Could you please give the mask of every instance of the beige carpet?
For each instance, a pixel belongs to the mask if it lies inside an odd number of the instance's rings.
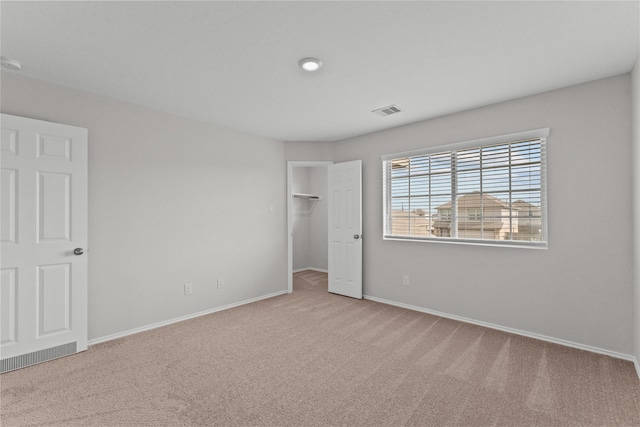
[[[326,274],[303,272],[296,274],[293,293],[91,347],[87,352],[1,375],[1,425],[115,426],[312,425],[405,425],[428,426],[461,425],[551,426],[556,425],[640,426],[640,387],[632,363],[368,301],[355,300],[326,293]]]

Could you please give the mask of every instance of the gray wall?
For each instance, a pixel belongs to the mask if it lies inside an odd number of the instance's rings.
[[[640,261],[638,261],[640,257],[640,58],[636,63],[632,73],[632,120],[633,138],[632,142],[633,150],[633,179],[634,205],[633,209],[634,227],[634,248],[633,252],[634,268],[634,292],[633,296],[634,312],[634,355],[636,359],[636,368],[640,377]]]
[[[335,143],[325,141],[321,142],[284,142],[285,160],[290,161],[332,161]]]
[[[286,290],[286,212],[283,185],[286,179],[284,143],[263,138],[102,97],[3,72],[2,77],[2,112],[22,116],[89,128],[89,340],[268,294]],[[182,284],[193,283],[193,295],[184,296]],[[217,289],[215,283],[220,276],[225,279],[225,288]],[[268,204],[273,204],[274,214],[268,211]]]
[[[334,161],[363,160],[364,291],[367,295],[416,306],[630,355],[633,351],[632,256],[631,120],[630,75],[610,78],[341,141],[334,148]],[[542,250],[382,240],[382,176],[380,155],[534,129],[550,126],[548,144],[549,250]],[[410,276],[410,287],[402,286],[402,275]]]

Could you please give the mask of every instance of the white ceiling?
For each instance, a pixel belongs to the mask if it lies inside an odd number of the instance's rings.
[[[336,140],[631,71],[639,53],[639,1],[441,2],[265,2],[0,2],[2,56],[22,61],[24,75],[280,140]],[[304,73],[297,65],[299,59],[312,55],[324,60],[324,67],[316,73]],[[370,111],[395,103],[406,111],[389,117],[379,117]]]

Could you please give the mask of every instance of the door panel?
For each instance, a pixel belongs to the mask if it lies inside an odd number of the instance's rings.
[[[39,326],[38,337],[57,332],[66,331],[70,329],[69,321],[70,317],[70,264],[61,264],[57,265],[38,266],[38,279],[39,289],[38,308],[37,315],[39,319]]]
[[[71,140],[68,138],[49,135],[40,135],[38,137],[38,157],[52,159],[56,160],[71,161]]]
[[[1,330],[0,335],[0,345],[6,345],[15,343],[16,337],[16,306],[17,302],[16,285],[16,275],[17,269],[2,269],[0,273],[0,296],[1,300],[0,305],[0,326]]]
[[[39,352],[63,348],[75,348],[78,352],[87,349],[87,129],[2,114],[0,187],[2,191],[0,231],[2,247],[1,332],[2,370],[7,366],[20,367],[19,356],[30,355],[26,359],[44,361]],[[83,248],[86,252],[79,256],[74,255],[74,248]],[[48,352],[59,356],[64,355],[63,350]]]
[[[1,236],[0,240],[2,244],[16,244],[16,214],[17,210],[16,201],[16,179],[17,171],[14,169],[2,169],[0,173],[0,191],[2,195],[2,201],[0,208],[1,221],[0,232]]]
[[[362,243],[361,186],[361,160],[330,165],[328,171],[328,185],[330,197],[328,202],[329,210],[329,264],[329,292],[360,299],[362,298]]]
[[[70,240],[70,184],[71,178],[70,174],[48,173],[42,173],[38,172],[38,204],[37,211],[39,231],[38,236],[39,242],[50,241]]]

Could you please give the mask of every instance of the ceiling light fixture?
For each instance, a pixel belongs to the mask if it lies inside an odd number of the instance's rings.
[[[316,58],[310,57],[306,57],[308,58],[304,58],[299,61],[299,65],[303,70],[311,72],[319,70],[322,67],[323,63],[322,61]]]
[[[2,68],[12,71],[21,71],[22,67],[21,63],[18,61],[14,59],[4,58],[6,57],[0,57],[0,64]]]

